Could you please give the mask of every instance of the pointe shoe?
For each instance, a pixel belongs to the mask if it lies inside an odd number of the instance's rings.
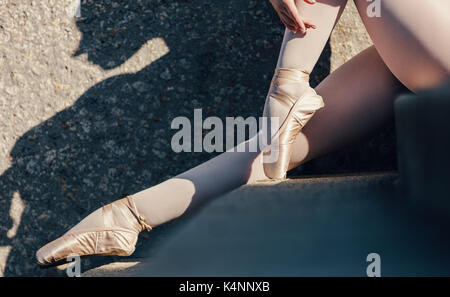
[[[50,265],[54,265],[67,259],[69,255],[87,256],[88,255],[109,255],[130,256],[134,251],[139,233],[145,229],[149,231],[152,229],[138,213],[131,196],[129,196],[107,205],[102,208],[103,227],[70,231],[65,234],[61,237],[47,244],[36,252],[36,257],[38,264],[45,266]]]
[[[324,106],[323,99],[309,85],[309,73],[295,69],[281,68],[277,68],[275,72],[270,89],[264,112],[264,117],[278,117],[279,123],[275,129],[270,127],[270,131],[275,132],[271,138],[269,150],[263,153],[263,165],[265,174],[270,178],[278,180],[285,180],[288,168],[292,149],[292,145],[301,130],[312,117],[316,111]],[[274,161],[272,156],[276,156]]]

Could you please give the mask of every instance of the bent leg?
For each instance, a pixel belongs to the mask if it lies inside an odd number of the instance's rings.
[[[331,74],[315,88],[316,92],[323,97],[326,106],[319,110],[296,138],[291,157],[290,169],[319,156],[363,139],[381,127],[393,116],[393,101],[400,93],[406,90],[388,69],[373,46],[367,49],[343,65]]]
[[[421,0],[381,0],[381,17],[369,17],[366,10],[371,3],[365,0],[354,0],[357,8],[367,30],[373,41],[375,46],[383,60],[392,72],[405,86],[414,91],[425,88],[434,87],[444,82],[450,75],[450,20],[448,14],[450,10],[450,1],[444,0],[425,1]]]

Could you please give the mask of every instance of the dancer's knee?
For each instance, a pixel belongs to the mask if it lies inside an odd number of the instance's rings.
[[[431,65],[425,71],[422,67],[418,68],[413,66],[407,67],[407,69],[398,73],[394,73],[398,80],[406,87],[413,92],[417,92],[424,89],[434,88],[439,86],[449,81],[450,79],[450,69],[446,69],[442,64],[442,67],[434,67]]]

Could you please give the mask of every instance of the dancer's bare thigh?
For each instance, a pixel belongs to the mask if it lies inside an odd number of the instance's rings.
[[[405,86],[414,91],[425,88],[433,87],[442,83],[449,78],[450,72],[450,0],[434,0],[430,1],[418,0],[381,0],[381,17],[370,17],[367,12],[368,7],[374,1],[360,0],[355,0],[360,15],[381,57],[391,71]]]

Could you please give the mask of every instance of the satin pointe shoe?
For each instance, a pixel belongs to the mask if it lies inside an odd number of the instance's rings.
[[[263,165],[265,174],[270,178],[278,180],[285,180],[288,168],[293,144],[297,136],[318,109],[322,108],[324,104],[322,97],[317,94],[309,85],[309,73],[295,69],[281,68],[277,68],[275,72],[264,109],[264,116],[268,118],[269,124],[270,138],[269,149],[263,152]],[[273,118],[277,118],[279,122],[275,124],[271,123]]]
[[[139,214],[131,196],[119,200],[102,207],[101,212],[103,223],[103,227],[99,227],[88,229],[69,231],[61,237],[47,244],[36,252],[37,263],[43,266],[55,265],[67,259],[68,255],[75,254],[79,256],[98,255],[110,255],[129,256],[134,252],[139,233],[144,230],[150,231],[152,229]]]

